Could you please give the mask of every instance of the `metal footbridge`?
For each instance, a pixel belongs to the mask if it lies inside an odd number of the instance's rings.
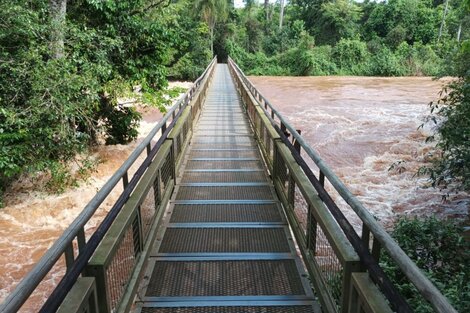
[[[258,313],[300,313],[341,312],[362,313],[414,312],[410,306],[384,272],[379,262],[387,257],[406,280],[413,283],[415,296],[427,299],[431,310],[438,312],[457,312],[324,163],[319,156],[256,89],[232,60],[225,64],[217,64],[215,58],[194,85],[157,125],[52,247],[0,307],[0,312],[15,312],[26,307],[31,295],[39,289],[46,276],[62,265],[66,269],[62,279],[40,306],[39,312],[90,313],[124,312],[161,313],[230,313],[235,312]],[[99,227],[92,232],[85,231],[90,220],[113,192],[121,194]],[[359,224],[353,227],[343,213],[344,208],[355,214]]]

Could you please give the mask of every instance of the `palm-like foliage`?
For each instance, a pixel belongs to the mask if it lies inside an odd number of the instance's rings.
[[[213,46],[214,40],[214,30],[217,22],[222,21],[226,19],[228,15],[228,0],[196,0],[194,3],[195,10],[203,19],[209,27],[210,35],[210,39],[211,53],[213,54],[214,50]]]

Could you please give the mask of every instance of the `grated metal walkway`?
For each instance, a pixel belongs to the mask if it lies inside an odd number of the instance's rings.
[[[291,235],[275,192],[264,165],[246,115],[226,65],[218,64],[199,120],[194,130],[194,135],[162,230],[150,258],[142,289],[138,297],[137,310],[146,313],[195,313],[228,312],[273,313],[282,312],[313,313],[313,295],[300,260],[297,256]]]

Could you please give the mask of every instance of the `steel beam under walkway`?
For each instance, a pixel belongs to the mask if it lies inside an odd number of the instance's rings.
[[[309,282],[295,248],[294,242],[271,181],[268,175],[246,114],[226,64],[219,64],[198,122],[194,127],[194,132],[169,208],[166,213],[164,223],[150,256],[146,273],[139,289],[135,311],[144,313],[197,312],[267,312],[300,313],[314,312],[315,303]]]

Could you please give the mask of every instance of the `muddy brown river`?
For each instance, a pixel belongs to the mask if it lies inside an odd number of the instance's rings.
[[[408,214],[428,215],[433,213],[462,219],[467,214],[469,205],[468,195],[461,194],[448,203],[442,203],[442,192],[429,188],[423,188],[427,182],[425,178],[413,177],[417,169],[425,164],[431,147],[423,142],[430,132],[429,125],[422,130],[416,130],[429,112],[428,103],[436,99],[443,83],[429,78],[309,77],[250,77],[255,84],[304,136],[366,207],[385,224],[399,215]],[[79,213],[86,203],[122,163],[137,144],[101,147],[95,151],[96,157],[102,160],[94,177],[86,184],[57,196],[32,191],[27,180],[16,185],[7,196],[6,207],[0,210],[0,303],[46,250]],[[42,288],[21,311],[32,312],[37,310],[37,304],[42,302],[53,285],[57,283],[64,267],[56,269]],[[159,114],[147,114],[141,129],[142,138],[159,118]],[[89,232],[97,225],[118,195],[116,194],[105,204],[101,214],[88,227]],[[403,161],[400,165],[401,170],[389,170],[390,166],[396,161]]]
[[[418,129],[429,113],[429,102],[437,100],[444,81],[437,81],[430,78],[418,77],[381,78],[373,77],[249,77],[263,95],[289,120],[292,126],[302,131],[302,135],[367,208],[386,225],[400,215],[428,215],[435,214],[452,217],[463,218],[467,215],[470,203],[468,195],[462,194],[452,197],[450,202],[442,202],[442,192],[432,188],[425,188],[429,182],[425,177],[415,177],[417,170],[427,164],[432,146],[425,143],[425,138],[432,133],[432,124],[425,124],[423,129]],[[390,170],[393,163],[399,165]]]

